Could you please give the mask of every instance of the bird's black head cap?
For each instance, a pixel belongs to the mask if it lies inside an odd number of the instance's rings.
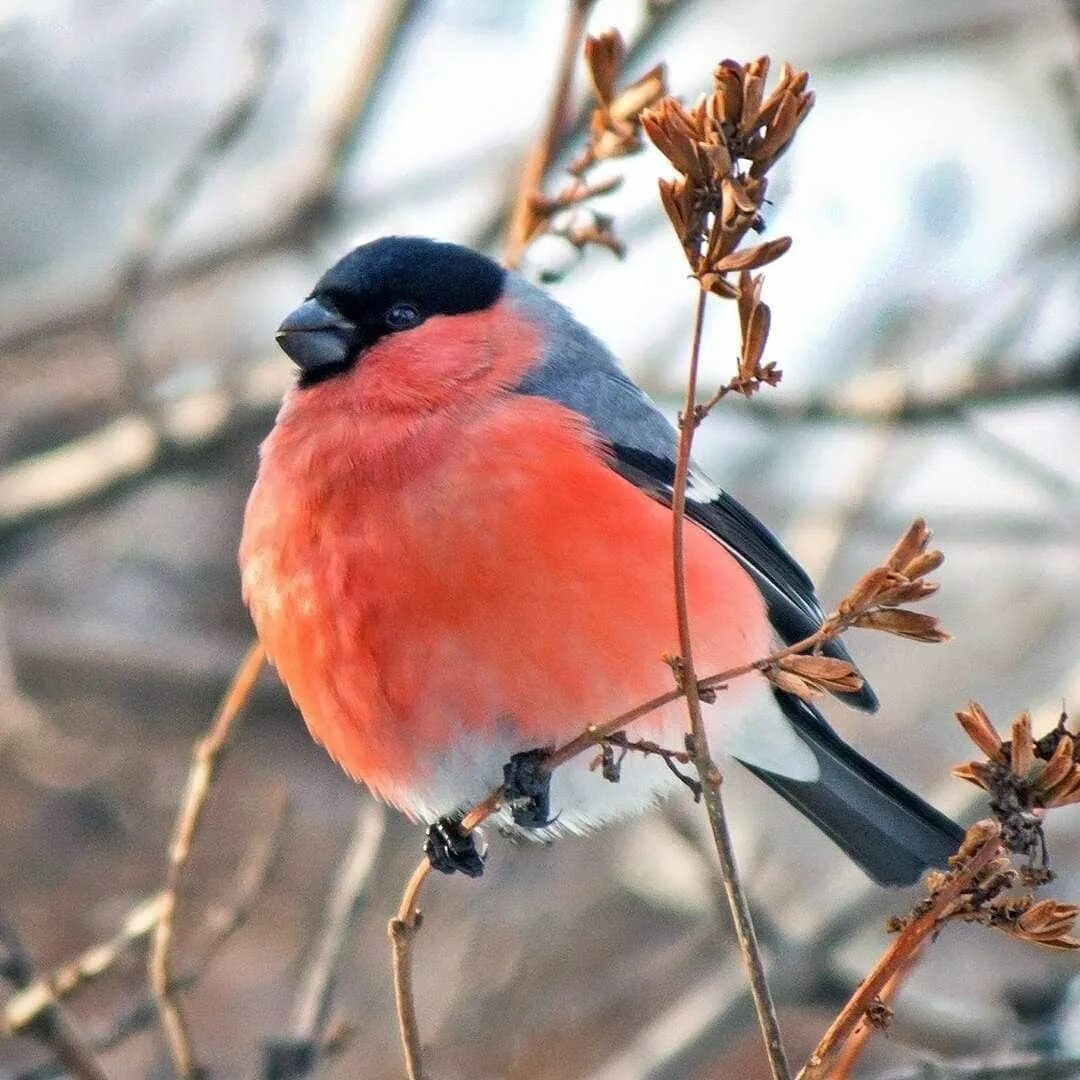
[[[350,368],[367,348],[387,334],[410,330],[432,316],[461,314],[486,309],[500,299],[506,272],[491,259],[462,246],[413,237],[386,237],[353,249],[321,277],[305,302],[285,319],[276,335],[279,344],[301,369],[300,386],[310,386]]]

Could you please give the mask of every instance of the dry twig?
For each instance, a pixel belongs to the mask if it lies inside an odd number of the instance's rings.
[[[519,182],[508,228],[504,262],[507,267],[515,269],[535,232],[535,211],[534,202],[544,175],[555,152],[567,122],[575,61],[589,12],[596,0],[569,0],[567,19],[556,75],[544,124],[539,136],[528,152]]]
[[[664,65],[657,65],[621,91],[615,85],[626,58],[626,48],[618,31],[611,29],[585,40],[584,55],[597,105],[591,114],[586,148],[567,168],[572,180],[553,197],[543,195],[541,182],[556,152],[568,110],[573,64],[585,19],[594,0],[571,0],[571,9],[548,123],[527,159],[511,218],[504,263],[515,269],[528,246],[543,233],[555,233],[579,249],[591,244],[604,247],[621,257],[625,248],[616,236],[609,216],[593,213],[587,220],[576,214],[563,225],[555,226],[556,218],[620,187],[620,176],[589,182],[588,175],[597,163],[634,154],[641,149],[641,115],[646,110],[665,95]]]
[[[76,1080],[106,1080],[106,1076],[91,1050],[72,1027],[54,997],[46,1002],[18,1029],[23,1033],[34,1037],[53,1054],[57,1062]],[[14,928],[0,916],[0,977],[21,991],[33,991],[33,966]]]
[[[941,564],[943,557],[939,551],[927,550],[931,534],[923,521],[917,520],[903,535],[881,565],[859,580],[814,634],[763,658],[702,678],[696,684],[699,696],[712,694],[737,678],[757,671],[774,678],[780,663],[789,657],[808,653],[853,627],[883,630],[932,642],[948,639],[934,618],[896,606],[931,595],[938,586],[925,580],[925,575]],[[389,931],[393,947],[395,993],[400,1031],[410,1079],[420,1078],[421,1046],[412,989],[412,949],[422,918],[418,900],[432,866],[423,858],[410,876]],[[676,687],[602,723],[593,725],[548,755],[539,768],[549,773],[586,751],[600,747],[633,722],[685,696],[685,678]],[[460,828],[471,832],[503,806],[504,792],[500,785],[463,817]],[[898,625],[889,625],[881,618],[884,611],[893,612]],[[908,624],[909,617],[919,625]]]
[[[1080,940],[1073,935],[1080,907],[1048,898],[1037,900],[1032,890],[1052,880],[1042,829],[1042,812],[1080,801],[1080,754],[1064,713],[1053,730],[1037,740],[1032,734],[1030,716],[1024,712],[1013,722],[1010,741],[1003,741],[980,706],[974,702],[956,715],[963,728],[987,759],[955,767],[954,774],[990,792],[994,821],[980,821],[971,827],[948,872],[930,872],[925,879],[930,893],[907,918],[890,920],[890,926],[900,934],[858,988],[817,1047],[800,1076],[800,1080],[844,1079],[849,1073],[874,1027],[874,1009],[885,1005],[904,980],[925,945],[947,921],[975,922],[1029,942],[1064,951],[1080,950]],[[1009,855],[1023,856],[1024,862],[1018,869]]]
[[[165,893],[159,893],[133,906],[113,938],[92,947],[46,976],[41,977],[26,985],[4,1004],[2,1035],[17,1034],[31,1024],[46,1010],[72,994],[88,982],[109,971],[128,948],[151,933],[159,921],[165,906]]]
[[[154,932],[148,968],[149,979],[175,1068],[182,1080],[191,1080],[197,1073],[191,1043],[173,979],[171,953],[180,888],[203,811],[219,764],[235,721],[247,700],[264,663],[265,653],[260,643],[254,643],[248,651],[223,699],[206,735],[196,743],[193,760],[168,852],[168,866],[163,894],[164,906]]]
[[[279,792],[272,801],[267,826],[256,838],[228,893],[228,903],[208,907],[203,918],[203,941],[192,948],[196,958],[173,980],[174,990],[186,990],[195,985],[213,960],[236,931],[245,923],[252,906],[264,888],[279,850],[287,816],[288,802],[284,792]],[[158,1015],[156,998],[151,994],[136,1003],[114,1020],[109,1029],[89,1040],[89,1046],[94,1053],[100,1054],[113,1049],[154,1023]],[[105,973],[106,965],[87,963],[108,946],[97,946],[50,977],[47,981],[54,987],[65,986],[65,994],[73,992],[90,978]],[[159,918],[164,894],[159,895],[132,910],[125,921],[123,929],[128,931],[137,926],[149,934]],[[63,1074],[49,1065],[20,1075],[19,1080],[53,1080]],[[86,969],[77,985],[63,976],[65,970],[78,968]],[[153,920],[140,920],[139,912],[150,903],[156,908]],[[126,945],[138,940],[136,936],[128,936]],[[18,998],[12,998],[7,1007],[14,1006]]]
[[[263,1071],[268,1080],[296,1080],[314,1074],[318,1061],[336,977],[382,843],[386,820],[382,806],[365,799],[359,808],[351,838],[342,858],[324,911],[319,933],[315,940],[293,1004],[288,1037],[274,1040],[266,1047]]]

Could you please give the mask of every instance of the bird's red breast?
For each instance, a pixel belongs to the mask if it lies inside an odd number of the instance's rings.
[[[539,355],[536,330],[503,301],[484,311],[430,320],[403,338],[379,341],[354,368],[328,383],[290,394],[262,451],[260,473],[248,505],[241,555],[244,592],[261,638],[316,739],[353,775],[408,811],[426,805],[425,778],[445,754],[462,754],[462,744],[496,741],[516,749],[553,745],[672,686],[663,653],[678,652],[671,579],[671,512],[617,474],[605,461],[606,449],[579,415],[550,400],[507,392]],[[721,670],[767,653],[772,635],[759,590],[725,548],[695,526],[687,526],[687,577],[699,669]],[[670,727],[674,746],[686,720],[676,705],[654,716],[646,730],[654,737]],[[498,774],[467,783],[443,813],[499,781]],[[742,680],[725,693],[728,706],[755,688],[756,680]]]

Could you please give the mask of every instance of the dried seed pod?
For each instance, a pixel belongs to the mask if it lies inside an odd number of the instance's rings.
[[[857,616],[854,620],[854,625],[869,629],[877,629],[925,643],[938,643],[950,640],[950,635],[941,628],[938,620],[934,617],[923,613],[906,610],[907,609],[891,609],[873,610]]]
[[[1002,741],[985,712],[979,704],[973,701],[965,709],[957,711],[955,715],[969,737],[989,760],[1002,764],[1006,762]]]
[[[1023,712],[1013,721],[1010,753],[1011,757],[1011,768],[1014,775],[1022,779],[1026,779],[1034,763],[1034,749],[1031,734],[1031,721],[1030,714]]]

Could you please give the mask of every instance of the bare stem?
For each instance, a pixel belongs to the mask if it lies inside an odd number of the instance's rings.
[[[673,528],[673,562],[676,611],[681,659],[680,683],[686,697],[690,726],[689,752],[702,784],[703,799],[720,864],[721,874],[767,1055],[774,1080],[789,1080],[790,1071],[747,899],[738,871],[721,795],[721,775],[711,755],[702,715],[698,682],[693,659],[685,571],[684,533],[686,490],[693,437],[697,423],[697,381],[703,325],[708,292],[699,286],[683,414],[680,421],[680,435],[672,504]]]
[[[892,992],[910,968],[922,947],[948,916],[962,893],[971,888],[981,873],[1001,852],[1000,841],[996,833],[980,847],[950,881],[935,894],[930,908],[906,926],[864,979],[832,1024],[799,1074],[797,1080],[840,1080],[854,1063],[854,1054],[847,1056],[843,1062],[844,1072],[838,1071],[833,1063],[852,1037],[860,1023],[864,1024],[867,1011],[876,999],[881,997],[887,984],[893,981]],[[860,1047],[866,1038],[862,1035],[856,1045]]]
[[[264,1075],[296,1078],[314,1075],[325,1052],[326,1041],[323,1037],[337,975],[347,946],[352,939],[352,932],[384,836],[385,820],[382,806],[365,798],[359,807],[348,846],[340,862],[323,914],[319,933],[314,941],[293,1003],[288,1037],[270,1040],[265,1054]]]
[[[56,1062],[64,1069],[66,1074],[79,1080],[107,1080],[106,1075],[90,1049],[71,1025],[54,997],[45,1003],[22,1029],[22,1033],[34,1037],[51,1052]],[[40,984],[31,982],[33,975],[33,963],[23,948],[19,935],[6,919],[0,916],[0,958],[3,962],[2,977],[8,981],[19,991],[26,991]]]
[[[570,0],[556,78],[553,86],[546,120],[539,136],[530,149],[522,170],[508,229],[504,263],[510,270],[517,267],[528,244],[535,211],[534,200],[538,195],[543,178],[560,142],[560,136],[567,122],[574,67],[589,12],[595,0]]]
[[[396,916],[390,920],[388,931],[392,946],[394,988],[400,1035],[408,1080],[423,1080],[421,1043],[412,984],[412,946],[423,917],[417,905],[420,892],[431,868],[426,858],[418,864],[405,888]]]
[[[196,742],[184,798],[181,804],[168,852],[168,863],[161,915],[154,931],[148,967],[149,979],[176,1072],[184,1080],[190,1080],[198,1074],[190,1038],[172,977],[171,954],[180,888],[203,811],[222,755],[236,719],[247,700],[264,663],[265,651],[257,641],[250,648],[237,670],[206,735]]]

